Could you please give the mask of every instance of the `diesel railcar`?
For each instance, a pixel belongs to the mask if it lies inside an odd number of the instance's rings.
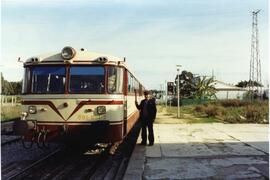
[[[90,141],[94,139],[96,142],[107,143],[113,143],[121,141],[128,133],[138,119],[139,114],[134,102],[137,97],[139,102],[143,96],[144,87],[130,71],[125,62],[125,58],[121,58],[99,53],[91,52],[84,49],[76,50],[71,47],[64,47],[61,52],[31,57],[24,62],[24,73],[22,93],[22,108],[21,119],[14,124],[14,131],[18,134],[22,136],[23,142],[35,142],[39,145],[44,145],[48,142],[61,141],[62,137],[76,138],[85,141]]]

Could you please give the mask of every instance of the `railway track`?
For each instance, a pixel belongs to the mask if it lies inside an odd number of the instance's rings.
[[[21,175],[26,172],[30,169],[34,167],[40,163],[53,156],[60,152],[61,149],[59,149],[61,148],[57,149],[44,157],[34,162],[30,165],[26,167],[18,172],[13,172],[15,173],[11,175],[5,178],[5,179],[9,180],[18,178]]]
[[[95,180],[113,180],[111,179],[119,180],[123,178],[125,172],[131,155],[137,140],[139,133],[139,124],[137,123],[129,134],[118,148],[116,152],[113,156],[109,156],[101,167],[94,173],[89,177],[87,177],[88,179]]]
[[[17,142],[21,140],[21,137],[20,136],[8,135],[1,135],[1,146],[7,145],[13,143]]]
[[[13,125],[14,121],[19,120],[17,119],[12,119],[12,120],[4,122],[1,122],[1,146],[2,146],[16,142],[20,141],[22,137],[14,135],[13,130]]]
[[[122,179],[124,174],[130,157],[138,136],[139,132],[139,127],[137,123],[130,133],[120,145],[116,151],[114,155],[109,155],[109,149],[98,155],[91,155],[87,154],[85,150],[79,149],[75,150],[71,148],[65,149],[58,149],[39,160],[28,166],[19,172],[14,173],[12,176],[1,178],[4,179],[41,179],[45,180],[50,179],[96,179]]]
[[[9,135],[13,134],[13,125],[14,121],[19,120],[19,118],[15,118],[17,119],[13,119],[9,121],[3,122],[1,122],[1,134],[4,135]]]

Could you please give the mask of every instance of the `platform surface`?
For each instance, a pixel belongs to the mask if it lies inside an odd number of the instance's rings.
[[[139,145],[140,137],[134,150],[125,174],[124,179],[128,180],[133,179],[210,179],[269,179],[269,150],[268,125],[256,124],[233,124],[213,123],[211,124],[154,124],[155,143],[154,146],[145,146]]]

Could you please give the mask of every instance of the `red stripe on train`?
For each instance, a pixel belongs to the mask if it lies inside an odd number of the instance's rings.
[[[55,106],[51,101],[22,101],[21,104],[24,105],[47,105],[51,107],[63,120],[65,120],[64,118]]]

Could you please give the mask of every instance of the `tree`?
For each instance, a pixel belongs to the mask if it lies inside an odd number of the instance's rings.
[[[190,72],[183,70],[179,76],[180,84],[180,94],[181,98],[188,98],[205,99],[209,99],[213,97],[217,98],[216,97],[215,95],[216,91],[216,90],[214,86],[214,82],[215,82],[213,77],[209,78],[206,78],[206,76],[203,77],[195,76]],[[177,80],[178,82],[177,75],[175,79],[175,83],[177,86]]]
[[[13,95],[16,95],[21,94],[22,88],[22,81],[17,81],[19,82],[10,82],[11,85],[13,89],[14,93]]]
[[[14,94],[14,90],[10,83],[6,80],[4,78],[1,72],[1,85],[2,85],[1,89],[1,93],[4,95],[9,95]]]
[[[184,71],[183,70],[179,76],[180,80],[179,78],[180,86],[180,95],[181,97],[190,98],[193,96],[196,90],[196,88],[194,80],[195,77],[194,76],[192,73],[185,70]],[[176,88],[178,83],[177,80],[178,82],[178,77],[176,76],[175,80]]]
[[[264,86],[256,81],[254,81],[248,80],[250,81],[243,80],[245,81],[241,81],[236,84],[237,87],[241,87],[244,88],[252,85],[253,84],[255,86],[262,87]]]
[[[1,72],[1,94],[6,95],[16,95],[21,94],[22,85],[22,81],[16,82],[9,82],[6,80],[4,78]]]
[[[194,97],[197,99],[209,99],[213,97],[217,98],[215,94],[217,90],[216,90],[214,86],[214,82],[215,82],[213,77],[207,79],[206,76],[203,76],[203,78],[199,78],[199,80],[196,84],[196,89]]]

